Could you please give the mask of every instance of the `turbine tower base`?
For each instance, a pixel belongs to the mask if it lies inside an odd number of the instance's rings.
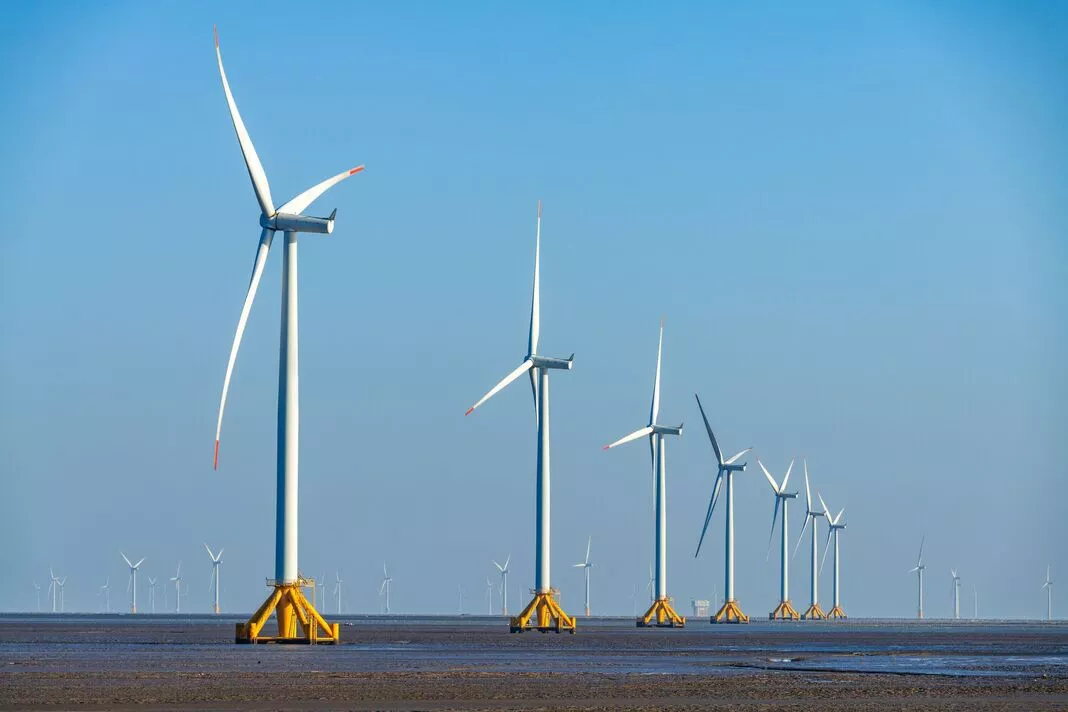
[[[769,620],[799,620],[801,617],[788,599],[780,602],[776,609],[769,614]]]
[[[719,610],[710,620],[711,623],[749,623],[749,617],[742,612],[736,601],[732,600],[727,600]]]
[[[532,600],[522,611],[518,616],[510,618],[510,633],[520,633],[526,630],[537,630],[541,632],[554,631],[558,633],[566,630],[574,635],[576,628],[575,618],[568,615],[555,600],[556,588],[546,592],[536,592]]]
[[[685,627],[686,618],[681,616],[673,609],[670,598],[666,597],[654,601],[650,608],[641,618],[637,619],[636,627]]]
[[[840,606],[836,605],[831,610],[827,615],[827,619],[846,619],[847,617],[843,610]]]
[[[817,602],[810,605],[810,606],[802,616],[802,619],[809,620],[825,620],[827,617]]]
[[[327,622],[303,594],[302,587],[306,582],[302,578],[299,583],[289,584],[269,582],[273,589],[272,593],[247,622],[236,624],[235,643],[242,644],[272,643],[315,644],[336,644],[340,643],[339,624]],[[278,636],[265,636],[260,634],[273,612],[278,622]]]

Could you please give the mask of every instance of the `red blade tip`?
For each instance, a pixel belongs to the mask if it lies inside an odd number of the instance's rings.
[[[215,44],[215,45],[218,50],[219,44],[217,30],[217,26],[213,24],[213,29]]]
[[[604,447],[603,445],[603,450],[607,450],[610,449],[610,445],[605,445]]]
[[[218,460],[219,444],[219,440],[216,440],[215,444],[214,457],[214,469],[217,470],[218,468]]]
[[[474,409],[474,407],[470,407],[465,413],[465,416],[469,415]]]
[[[365,169],[365,165],[360,165],[350,170],[349,173],[350,176]]]

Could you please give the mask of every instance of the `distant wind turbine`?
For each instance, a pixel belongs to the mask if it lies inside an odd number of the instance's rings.
[[[152,614],[156,613],[155,607],[156,597],[157,578],[149,577],[149,592],[150,610]]]
[[[584,600],[585,612],[585,617],[590,618],[590,571],[592,564],[590,561],[590,549],[592,542],[592,536],[589,537],[585,561],[580,563],[574,564],[573,567],[583,569],[585,584],[585,596]]]
[[[960,615],[959,613],[960,591],[960,578],[957,573],[957,569],[951,569],[951,575],[953,583],[953,603],[954,619],[959,619]]]
[[[336,580],[335,583],[335,587],[333,592],[336,597],[336,611],[339,616],[342,612],[342,586],[343,582],[340,578],[339,570],[336,570],[335,575]]]
[[[101,586],[98,595],[103,596],[105,600],[105,613],[110,613],[110,577],[107,577],[105,584]]]
[[[924,619],[923,602],[923,577],[926,567],[922,559],[922,554],[925,541],[925,534],[921,539],[921,545],[917,561],[917,565],[913,568],[909,570],[909,573],[916,572],[918,576],[918,619]]]
[[[810,521],[812,525],[811,540],[811,581],[810,594],[811,602],[809,607],[801,618],[808,620],[825,620],[826,616],[819,604],[819,589],[818,580],[819,572],[817,534],[817,527],[816,522],[818,518],[824,516],[824,512],[816,509],[811,498],[810,483],[807,468],[807,460],[803,460],[803,465],[806,489],[806,515],[800,535],[795,548],[795,557]]]
[[[213,610],[214,614],[219,615],[220,611],[219,594],[220,596],[220,570],[221,558],[223,554],[223,548],[215,555],[205,541],[204,546],[212,562],[212,572],[209,581],[209,592],[214,592],[214,601]]]
[[[174,582],[176,589],[176,608],[175,612],[176,614],[180,613],[180,597],[181,593],[180,589],[182,581],[180,574],[181,561],[179,561],[175,577],[171,577],[170,581]]]
[[[380,585],[379,594],[380,598],[384,595],[384,611],[386,615],[390,614],[390,594],[392,579],[388,574],[385,563],[383,565],[383,578]]]
[[[1052,591],[1054,583],[1051,577],[1051,568],[1048,564],[1047,569],[1047,573],[1046,580],[1043,585],[1042,588],[1047,591],[1047,620],[1052,621]]]
[[[798,492],[789,493],[786,488],[795,460],[791,460],[781,484],[777,483],[758,458],[757,462],[765,475],[773,491],[775,498],[775,502],[766,558],[770,553],[770,549],[774,534],[776,521],[781,504],[783,515],[781,525],[780,564],[780,601],[777,607],[769,614],[769,619],[794,620],[800,619],[800,615],[792,605],[789,596],[788,518],[788,506],[789,500],[798,497]]]
[[[748,447],[724,461],[718,444],[699,398],[695,393],[696,400],[716,457],[718,468],[704,523],[695,556],[699,554],[702,543],[717,502],[722,481],[726,479],[725,554],[725,601],[723,605],[712,618],[712,622],[748,623],[749,617],[743,613],[734,597],[734,507],[733,478],[734,474],[745,470],[748,463],[734,464],[744,455],[753,448]]]
[[[317,598],[316,605],[321,605],[325,607],[325,572],[316,580],[317,592]]]
[[[821,572],[826,560],[829,547],[833,538],[834,549],[833,594],[833,606],[826,616],[830,619],[843,619],[847,617],[840,605],[839,537],[839,533],[845,530],[846,526],[841,520],[844,513],[844,507],[833,519],[822,497],[818,492],[818,497],[823,508],[825,517],[828,523],[828,533],[823,556],[820,566]]]
[[[494,560],[492,562],[499,572],[501,577],[501,583],[500,587],[502,604],[502,615],[508,616],[508,608],[507,593],[508,595],[507,581],[508,569],[510,561],[510,555],[509,553],[503,566]]]
[[[488,615],[492,616],[493,614],[492,607],[495,585],[489,577],[486,578],[486,600],[488,608]]]
[[[41,588],[39,584],[34,581],[32,585],[35,590],[36,598],[36,611],[40,613],[40,594]]]
[[[58,609],[57,604],[60,588],[62,585],[59,578],[55,575],[53,570],[50,566],[50,581],[46,595],[50,594],[52,597],[52,613],[57,613]]]
[[[120,550],[120,554],[128,566],[130,574],[127,591],[131,596],[130,610],[131,614],[136,614],[137,610],[136,601],[136,595],[137,591],[136,582],[136,577],[138,569],[145,559],[143,556],[136,564],[131,563],[130,559]]]

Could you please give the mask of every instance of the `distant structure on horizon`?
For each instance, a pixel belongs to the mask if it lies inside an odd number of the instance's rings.
[[[706,599],[691,599],[692,615],[695,617],[708,617],[710,614],[710,601]]]

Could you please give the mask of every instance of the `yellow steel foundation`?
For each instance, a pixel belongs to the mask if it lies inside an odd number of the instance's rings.
[[[789,600],[781,602],[774,611],[769,614],[769,620],[799,620],[801,617]]]
[[[847,617],[842,608],[836,605],[831,610],[827,615],[827,619],[846,619]]]
[[[656,600],[642,617],[637,620],[636,627],[684,627],[686,619],[678,614],[672,607],[670,598],[665,597],[661,599]]]
[[[299,583],[289,584],[274,583],[272,593],[247,622],[236,624],[235,642],[248,644],[265,643],[339,644],[339,625],[328,623],[304,595],[301,588],[308,583],[302,579]],[[260,635],[272,613],[276,616],[278,633],[276,637]]]
[[[715,615],[711,618],[710,622],[715,623],[749,623],[749,617],[742,612],[736,601],[732,600],[727,600]]]
[[[808,620],[823,620],[827,618],[826,614],[822,610],[818,603],[812,603],[810,606],[802,616],[803,619]]]
[[[537,630],[543,632],[553,631],[559,632],[566,630],[574,635],[576,627],[575,618],[568,615],[555,600],[556,588],[547,593],[535,593],[533,599],[522,611],[519,615],[510,619],[510,629],[512,633],[522,632],[526,630]]]

